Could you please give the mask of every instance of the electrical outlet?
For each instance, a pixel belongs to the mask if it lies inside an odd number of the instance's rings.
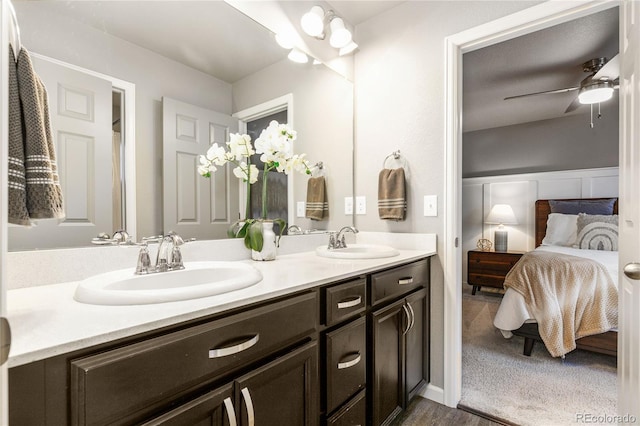
[[[353,197],[345,197],[344,206],[345,204],[345,215],[352,215],[353,213]]]
[[[366,197],[364,196],[357,196],[356,199],[356,214],[358,215],[362,215],[366,214]]]
[[[305,217],[306,209],[306,204],[304,201],[301,201],[297,202],[297,217],[301,218]]]
[[[434,217],[437,216],[437,195],[427,195],[429,196],[424,196],[424,216],[430,216]]]

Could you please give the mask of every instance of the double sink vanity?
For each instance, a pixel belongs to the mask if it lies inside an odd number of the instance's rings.
[[[184,250],[185,269],[149,275],[133,275],[134,268],[105,272],[81,280],[9,290],[8,296],[9,316],[13,329],[14,339],[9,361],[10,424],[85,425],[130,424],[161,425],[366,425],[389,424],[429,380],[429,305],[430,257],[435,254],[435,235],[396,235],[392,245],[368,244],[366,237],[345,248],[327,251],[317,245],[318,238],[284,237],[277,260],[258,263],[229,253],[244,253],[238,241],[198,242]],[[115,247],[98,249],[123,251]]]

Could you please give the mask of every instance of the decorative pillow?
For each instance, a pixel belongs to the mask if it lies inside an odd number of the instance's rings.
[[[616,198],[610,198],[612,199],[594,200],[549,200],[550,209],[551,213],[575,214],[584,213],[594,215],[612,215]]]
[[[545,237],[542,241],[542,245],[555,246],[572,246],[576,244],[577,234],[577,221],[578,215],[570,214],[551,213],[548,217]]]
[[[618,215],[598,215],[578,214],[577,225],[578,232],[576,246],[581,249],[611,251],[618,251]]]

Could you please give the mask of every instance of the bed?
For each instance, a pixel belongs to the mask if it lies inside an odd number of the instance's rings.
[[[561,237],[551,235],[558,230],[559,223],[568,223],[567,220],[574,220],[568,215],[552,214],[550,202],[557,206],[559,201],[569,204],[573,202],[597,202],[608,200],[613,203],[612,216],[606,217],[598,216],[605,220],[617,219],[618,207],[617,199],[571,199],[569,200],[538,200],[535,204],[535,234],[536,250],[522,257],[522,262],[531,262],[531,257],[542,256],[564,259],[561,255],[567,255],[596,261],[588,260],[584,263],[597,263],[595,271],[591,276],[596,283],[591,284],[597,288],[601,285],[610,293],[606,296],[611,301],[615,298],[615,306],[608,305],[606,314],[613,326],[617,324],[617,289],[612,289],[610,285],[617,285],[618,264],[617,247],[605,247],[599,246],[600,250],[583,250],[558,241],[570,239],[567,234]],[[543,341],[534,312],[540,317],[540,312],[526,303],[520,287],[510,288],[515,279],[510,272],[505,281],[506,291],[493,323],[507,338],[516,335],[525,337],[523,354],[529,356],[536,341]],[[614,327],[607,327],[606,323],[603,328],[611,328],[607,331],[588,335],[575,340],[575,348],[617,356],[617,332]],[[558,356],[556,347],[553,352],[547,344],[547,348],[553,356]],[[552,227],[547,235],[547,223]],[[518,275],[512,270],[518,279],[524,275]],[[514,269],[525,266],[517,264]],[[567,259],[576,260],[580,263],[578,259],[572,257]],[[563,221],[558,223],[557,218]]]

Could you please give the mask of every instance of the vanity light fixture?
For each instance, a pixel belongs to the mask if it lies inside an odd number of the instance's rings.
[[[322,39],[324,39],[324,20],[325,16],[324,9],[319,6],[313,6],[310,11],[304,14],[301,19],[301,25],[304,31],[309,35],[313,37],[318,37],[322,35]]]
[[[339,56],[343,56],[348,54],[352,52],[356,49],[358,48],[358,44],[354,43],[356,42],[351,41],[350,43],[343,47],[339,49]]]
[[[288,59],[289,59],[294,62],[304,64],[308,62],[308,57],[305,53],[300,50],[296,48],[293,48],[288,55]]]
[[[320,40],[326,39],[325,26],[328,24],[331,34],[329,38],[329,42],[331,46],[338,49],[342,49],[348,46],[352,43],[352,33],[346,27],[343,19],[338,16],[331,10],[325,12],[321,6],[313,6],[310,11],[304,14],[301,19],[301,26],[305,33]],[[352,52],[357,46],[356,44],[352,49],[339,54],[342,55]]]
[[[293,37],[289,34],[285,33],[279,33],[275,35],[275,39],[276,41],[282,48],[287,49],[291,49],[295,46],[295,42]]]

